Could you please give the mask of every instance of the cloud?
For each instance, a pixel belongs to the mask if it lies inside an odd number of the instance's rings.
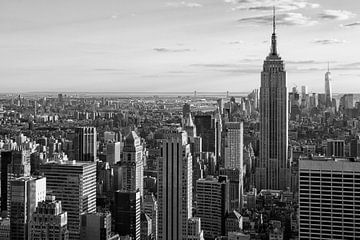
[[[277,24],[286,25],[313,25],[317,23],[317,22],[308,17],[305,16],[300,13],[281,13],[283,14],[279,14],[276,16],[276,20]],[[259,16],[243,18],[238,20],[239,22],[246,23],[252,23],[265,25],[269,25],[269,23],[271,23],[273,15],[262,15],[264,16]]]
[[[166,5],[172,7],[180,7],[197,8],[201,7],[204,5],[194,2],[187,2],[184,1],[180,2],[167,2]]]
[[[346,20],[352,18],[356,16],[357,15],[349,11],[341,10],[325,10],[318,16],[322,19],[331,20]]]
[[[242,41],[232,41],[228,43],[231,45],[239,45],[245,43]]]
[[[276,11],[292,11],[300,9],[309,8],[316,8],[320,7],[320,5],[316,3],[311,3],[305,0],[301,0],[297,1],[293,0],[280,0],[276,1],[276,3],[272,0],[240,0],[236,1],[230,0],[225,0],[226,3],[230,3],[233,5],[237,5],[232,7],[232,10],[242,10],[261,11],[265,11],[272,10],[274,5],[275,5],[276,9]]]
[[[217,72],[243,74],[253,74],[260,73],[261,71],[261,65],[253,64],[243,64],[223,63],[207,63],[203,64],[193,64],[189,66],[191,67],[204,68]]]
[[[191,49],[186,48],[178,49],[162,48],[153,48],[154,51],[159,52],[176,52],[174,53],[179,52],[189,52],[193,50]]]
[[[360,21],[356,21],[358,22],[355,22],[343,25],[341,26],[347,27],[351,27],[360,26]]]
[[[335,39],[316,39],[312,42],[314,43],[323,45],[338,44],[342,44],[347,42],[345,40],[341,40],[337,39],[333,38]]]

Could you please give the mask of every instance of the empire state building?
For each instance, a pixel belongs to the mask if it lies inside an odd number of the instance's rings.
[[[264,61],[263,68],[261,75],[260,100],[260,156],[256,171],[256,186],[258,190],[265,189],[284,190],[290,186],[290,174],[288,160],[288,99],[286,75],[283,61],[277,51],[277,41],[275,29],[276,28],[275,15],[275,9],[274,7],[273,26],[273,32],[271,40],[271,49],[269,54]]]

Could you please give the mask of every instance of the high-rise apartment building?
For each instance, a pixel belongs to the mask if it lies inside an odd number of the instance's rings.
[[[11,180],[10,185],[10,240],[28,240],[30,231],[29,226],[30,221],[38,205],[38,202],[45,200],[46,192],[46,178],[42,177],[37,178],[27,177],[22,177]]]
[[[225,216],[229,210],[229,202],[228,198],[229,192],[229,182],[226,176],[219,176],[218,179],[211,176],[206,177],[208,178],[197,180],[196,188],[197,198],[197,215],[201,220],[201,227],[204,232],[204,237],[207,238],[213,239],[219,236],[225,236]]]
[[[90,213],[95,212],[96,208],[96,165],[94,162],[72,161],[62,161],[60,162],[51,162],[41,165],[40,170],[47,179],[47,189],[51,194],[56,196],[57,200],[61,201],[63,210],[67,212],[68,220],[69,239],[80,239],[80,215],[84,213]]]
[[[159,228],[158,233],[158,240],[165,240],[169,239],[176,240],[187,239],[187,227],[188,219],[192,217],[192,158],[186,132],[181,129],[168,129],[163,131],[161,147],[161,153],[159,159],[158,186],[158,207],[159,205],[158,224]]]
[[[35,212],[33,214],[30,224],[30,239],[36,239],[69,240],[69,233],[67,227],[67,213],[62,210],[61,202],[56,200],[55,196],[47,195],[44,201],[39,202]]]
[[[265,59],[261,76],[260,99],[260,152],[259,163],[256,170],[256,185],[257,189],[271,189],[282,190],[286,189],[289,185],[290,172],[288,164],[288,99],[286,75],[283,61],[277,51],[277,43],[275,29],[275,14],[274,12],[273,31],[271,42],[271,49],[270,53]]]
[[[97,132],[95,127],[80,127],[75,129],[75,135],[76,133],[74,146],[75,150],[75,160],[80,161],[91,161],[95,162],[96,160],[97,148]]]
[[[300,216],[299,227],[299,239],[357,239],[360,235],[360,162],[351,162],[346,160],[332,161],[327,161],[303,160],[299,162],[299,212]]]

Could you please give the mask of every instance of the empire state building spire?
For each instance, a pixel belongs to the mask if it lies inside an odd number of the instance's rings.
[[[270,55],[278,55],[277,53],[277,49],[276,32],[276,27],[275,10],[275,5],[273,8],[273,31],[272,36],[271,51]]]

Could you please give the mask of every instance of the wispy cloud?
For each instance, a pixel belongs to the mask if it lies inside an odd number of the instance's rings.
[[[318,44],[324,45],[337,44],[342,44],[347,42],[345,40],[341,40],[333,38],[334,39],[317,39],[313,40],[313,43]]]
[[[225,0],[226,3],[229,3],[233,5],[232,10],[242,10],[265,11],[272,10],[275,3],[276,10],[279,11],[292,11],[305,8],[316,8],[320,7],[320,5],[316,3],[312,3],[308,1],[304,0],[294,1],[296,0],[279,0],[275,2],[272,0]]]
[[[159,52],[164,52],[162,53],[169,52],[176,52],[174,53],[181,52],[188,52],[192,51],[192,49],[184,48],[179,49],[178,47],[178,49],[162,48],[153,48],[154,51]]]
[[[202,7],[203,5],[199,3],[193,2],[188,2],[182,1],[180,2],[167,2],[166,5],[172,7],[180,7],[197,8]]]
[[[347,20],[356,16],[357,15],[349,11],[341,10],[324,10],[319,16],[320,18],[330,20]]]
[[[358,22],[355,22],[347,24],[341,25],[342,26],[347,27],[351,27],[360,26],[360,21],[356,21]]]
[[[288,25],[313,25],[317,23],[317,21],[310,19],[312,18],[307,17],[300,13],[281,13],[283,14],[278,14],[276,17],[277,24]],[[243,18],[242,18],[237,21],[244,23],[267,24],[265,25],[268,25],[272,20],[273,15],[261,15],[263,16],[258,16]]]

